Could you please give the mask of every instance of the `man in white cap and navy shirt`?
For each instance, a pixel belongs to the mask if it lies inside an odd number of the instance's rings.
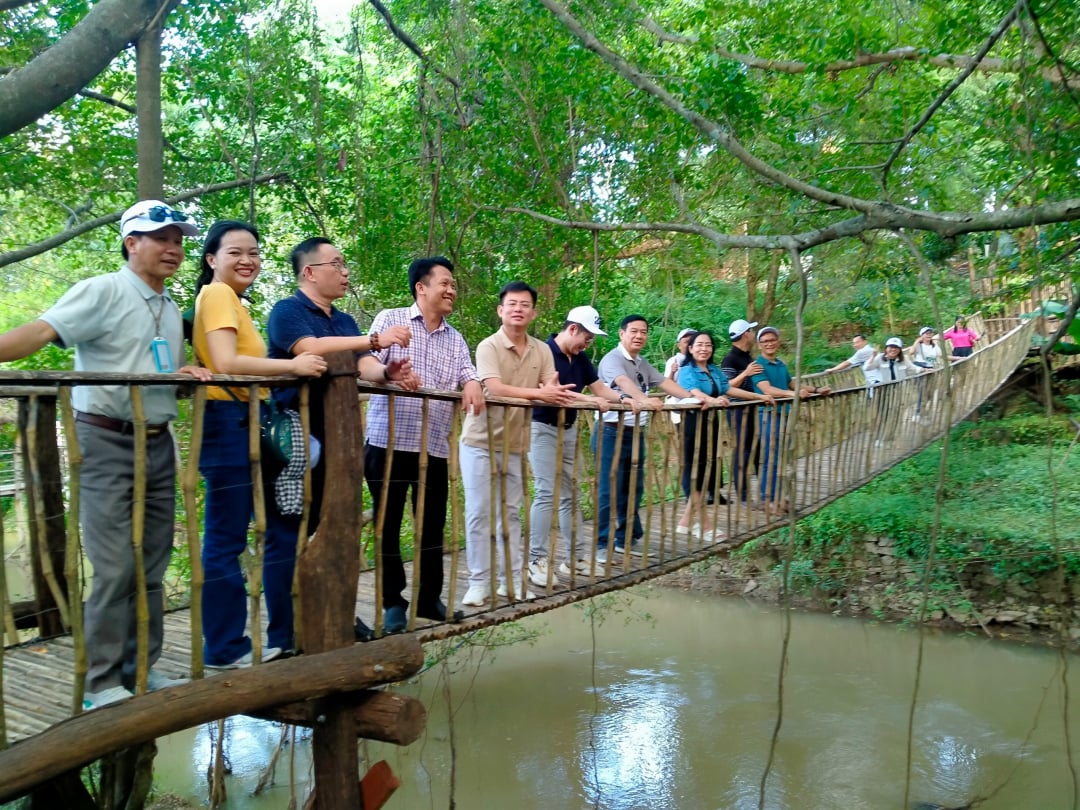
[[[50,343],[75,350],[75,371],[132,373],[185,373],[202,380],[211,379],[208,370],[185,365],[181,315],[165,284],[184,262],[183,236],[197,236],[198,230],[185,214],[162,202],[150,199],[129,207],[120,220],[124,266],[119,271],[80,281],[39,318],[0,335],[0,362],[26,357]],[[82,454],[80,516],[84,550],[94,569],[92,592],[86,603],[84,617],[89,666],[85,684],[84,708],[91,709],[131,697],[135,686],[137,645],[135,556],[132,539],[135,443],[132,404],[128,386],[77,386],[73,392],[78,443]],[[143,562],[150,614],[148,690],[154,690],[180,683],[153,669],[162,649],[164,608],[162,582],[172,548],[175,519],[175,474],[174,443],[168,424],[177,417],[176,391],[172,385],[154,385],[141,388],[146,420],[146,494],[144,511]]]
[[[535,490],[530,513],[530,553],[529,576],[533,584],[542,587],[559,584],[558,574],[570,577],[570,541],[575,519],[579,512],[574,501],[573,475],[578,433],[575,424],[579,411],[565,408],[563,439],[560,453],[558,442],[559,408],[535,407],[532,414],[529,460],[533,475]],[[601,328],[599,312],[591,306],[579,306],[570,310],[560,332],[549,336],[547,344],[551,351],[560,383],[573,385],[573,391],[580,396],[587,389],[598,398],[601,410],[606,410],[605,402],[620,403],[619,394],[600,380],[595,367],[585,352],[597,336],[608,335]],[[555,486],[556,472],[561,459],[562,471],[557,494],[560,531],[555,551],[561,560],[557,574],[550,562],[549,544],[556,497]],[[576,573],[583,576],[591,574],[584,552],[584,533],[579,530],[576,534]]]
[[[721,361],[721,371],[728,378],[730,385],[748,391],[754,391],[752,378],[763,370],[750,353],[756,344],[754,329],[759,324],[743,319],[737,319],[730,324],[729,337],[733,346]],[[734,451],[732,480],[742,502],[747,505],[749,501],[748,477],[755,433],[756,415],[756,406],[751,405],[732,409],[728,415],[736,444]]]

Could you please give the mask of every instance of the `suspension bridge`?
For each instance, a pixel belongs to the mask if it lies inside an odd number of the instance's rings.
[[[909,380],[867,388],[860,370],[849,370],[826,378],[834,393],[779,405],[783,451],[777,461],[783,510],[767,511],[742,500],[730,479],[720,483],[705,509],[712,525],[723,530],[713,536],[676,531],[681,436],[663,413],[625,439],[645,438],[643,454],[634,451],[634,464],[644,467],[645,492],[640,513],[645,532],[638,550],[608,556],[584,573],[573,567],[544,586],[522,582],[520,591],[533,590],[532,599],[499,598],[481,608],[460,605],[467,584],[454,436],[451,441],[451,492],[444,558],[446,605],[463,611],[461,621],[433,622],[410,614],[406,632],[383,637],[378,599],[381,559],[375,542],[369,565],[360,548],[378,514],[365,500],[357,459],[362,459],[362,406],[349,378],[337,379],[326,399],[328,485],[319,532],[302,550],[297,563],[298,646],[302,655],[214,675],[203,669],[198,611],[183,607],[168,614],[160,670],[193,674],[192,682],[84,713],[80,710],[85,657],[80,633],[69,632],[84,586],[77,541],[78,465],[30,456],[25,483],[32,540],[38,554],[33,615],[50,614],[57,632],[27,641],[5,587],[0,592],[5,645],[2,651],[2,732],[6,750],[0,751],[0,801],[12,799],[100,757],[185,728],[241,713],[312,726],[316,756],[359,736],[409,744],[423,729],[423,708],[372,688],[409,677],[423,665],[422,644],[515,620],[651,580],[713,556],[824,507],[941,438],[1003,385],[1029,352],[1035,320],[1019,321],[968,359]],[[0,375],[0,396],[19,400],[25,443],[35,449],[56,411],[41,403],[58,402],[60,422],[66,432],[74,425],[68,394],[71,385],[122,381],[95,375],[11,372]],[[571,559],[596,557],[597,521],[608,517],[595,514],[598,465],[583,434],[572,479],[559,485],[571,487],[577,507],[586,518],[571,539]],[[177,542],[198,557],[193,448],[198,443],[201,396],[195,396],[189,424],[177,426],[187,513],[178,517]],[[353,758],[328,753],[315,772],[319,797],[350,788],[357,772]],[[712,461],[725,470],[743,440],[723,418]],[[354,616],[373,626],[376,640],[354,643]],[[453,399],[453,395],[422,390],[393,395]],[[582,417],[571,429],[588,433],[593,420]],[[263,612],[255,598],[249,611],[254,624]],[[195,606],[198,586],[180,599]],[[752,473],[746,489],[757,494],[757,472]],[[217,378],[256,386],[256,378]],[[495,404],[529,408],[529,403],[492,400]],[[406,567],[416,605],[413,565]],[[61,480],[47,480],[50,462]],[[362,393],[387,391],[359,384]],[[153,383],[125,378],[123,384]]]

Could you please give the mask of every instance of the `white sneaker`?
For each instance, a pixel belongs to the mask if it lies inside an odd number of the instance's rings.
[[[519,589],[515,587],[515,601],[519,601],[535,599],[536,595],[532,591],[527,589],[523,596]],[[496,592],[499,597],[508,597],[508,589],[506,583],[501,583],[498,587]]]
[[[540,558],[530,563],[529,568],[529,578],[532,583],[542,588],[546,588],[548,584],[549,565],[547,558]],[[552,571],[551,582],[552,586],[560,586],[559,578]]]
[[[206,669],[223,670],[228,670],[249,668],[253,666],[253,651],[249,652],[237,659],[231,663],[222,665],[206,664]],[[283,651],[279,648],[273,647],[269,647],[262,650],[261,664],[268,663],[279,657]]]
[[[84,692],[83,710],[91,710],[119,702],[125,700],[134,696],[133,693],[121,685],[105,689],[99,692]]]
[[[598,565],[585,558],[581,558],[576,561],[574,567],[574,571],[578,577],[589,577],[601,573]],[[559,574],[569,577],[571,574],[571,567],[565,562],[560,565]]]
[[[469,587],[461,603],[467,606],[481,606],[485,604],[490,597],[490,591],[487,586],[474,584]]]
[[[681,536],[688,536],[691,532],[691,528],[687,526],[679,525],[677,523],[676,530],[676,535]]]
[[[180,678],[172,678],[159,672],[152,668],[148,673],[147,682],[147,691],[151,692],[188,683],[190,679],[182,677]]]

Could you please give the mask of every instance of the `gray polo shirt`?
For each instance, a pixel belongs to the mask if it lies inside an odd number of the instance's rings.
[[[75,370],[151,374],[157,372],[151,351],[151,342],[155,336],[166,338],[175,371],[184,364],[182,321],[180,312],[168,293],[158,294],[126,265],[117,272],[84,280],[74,285],[57,303],[40,317],[58,333],[57,344],[64,348],[75,347]],[[126,386],[76,386],[73,391],[73,405],[78,410],[132,422],[130,395]],[[167,422],[177,417],[175,386],[145,386],[142,390],[147,421],[152,425]]]
[[[623,375],[636,382],[642,393],[646,393],[652,388],[659,386],[665,380],[664,376],[639,354],[636,358],[632,358],[620,344],[606,354],[601,360],[597,370],[601,380],[621,393],[627,393],[614,384],[615,377]],[[634,414],[630,411],[623,412],[610,411],[603,414],[604,423],[617,423],[621,414],[623,425],[634,426]],[[648,412],[642,411],[638,416],[639,424],[644,425],[648,423]]]

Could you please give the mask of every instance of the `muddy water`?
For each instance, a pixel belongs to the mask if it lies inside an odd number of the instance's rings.
[[[925,636],[919,697],[914,711],[910,770],[906,764],[919,635],[915,630],[811,614],[793,614],[779,734],[760,806],[759,793],[778,716],[778,678],[783,632],[782,612],[755,604],[652,587],[618,599],[593,621],[583,609],[570,607],[527,621],[521,628],[538,636],[533,643],[502,646],[459,645],[448,659],[405,688],[429,707],[427,735],[409,748],[369,744],[365,752],[374,760],[386,758],[403,783],[387,808],[449,808],[453,794],[456,808],[587,808],[674,810],[705,808],[901,808],[921,801],[955,807],[980,799],[979,808],[1073,808],[1075,800],[1066,754],[1066,729],[1080,746],[1075,709],[1064,718],[1063,683],[1069,683],[1073,707],[1080,699],[1074,659],[1066,676],[1056,651],[938,633]],[[303,737],[280,753],[274,783],[260,797],[250,795],[281,735],[270,723],[233,718],[224,747],[233,771],[228,782],[230,808],[285,808],[289,801],[290,768],[298,783],[309,778],[309,745]],[[209,727],[161,740],[157,782],[162,789],[204,802],[211,744]]]

